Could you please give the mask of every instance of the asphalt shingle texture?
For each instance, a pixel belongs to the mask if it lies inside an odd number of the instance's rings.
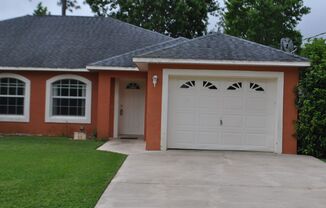
[[[97,17],[57,16],[35,17],[37,16],[25,16],[23,17],[0,21],[0,66],[5,67],[34,67],[57,68],[85,68],[88,64],[132,51],[141,48],[170,40],[171,38],[161,34],[128,24],[112,18]]]
[[[139,49],[120,55],[116,56],[97,62],[91,64],[88,66],[96,66],[115,67],[136,67],[135,63],[133,61],[133,57],[142,54],[149,52],[151,52],[173,46],[174,46],[189,40],[185,38],[180,37],[182,38],[178,38],[171,40],[170,40],[157,44],[143,48]]]
[[[216,60],[239,61],[266,61],[289,62],[304,62],[308,61],[307,59],[299,56],[284,52],[280,50],[242,39],[235,37],[219,33],[214,33],[216,34],[212,34],[187,41],[171,47],[165,48],[159,51],[151,52],[136,56],[136,57],[147,58],[176,59],[186,59],[209,60]]]

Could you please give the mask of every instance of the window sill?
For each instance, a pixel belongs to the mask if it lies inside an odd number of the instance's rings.
[[[91,119],[86,117],[80,117],[64,116],[50,116],[52,117],[47,117],[45,120],[46,123],[64,123],[75,124],[73,123],[80,124],[89,124],[91,123]]]
[[[0,115],[0,122],[29,122],[29,118],[26,116],[10,115]]]

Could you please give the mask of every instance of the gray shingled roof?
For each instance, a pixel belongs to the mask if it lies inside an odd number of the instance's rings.
[[[277,49],[246,40],[231,36],[219,33],[215,33],[197,38],[171,47],[165,48],[159,51],[151,52],[142,55],[134,56],[140,58],[148,58],[171,59],[188,59],[207,60],[240,61],[266,61],[289,62],[307,62],[307,59],[299,56],[287,53]]]
[[[0,66],[5,67],[35,67],[58,68],[85,68],[88,64],[134,50],[173,39],[170,37],[122,22],[112,18],[97,17],[55,16],[35,17],[37,16],[25,16],[23,17],[0,21]]]
[[[160,43],[154,45],[139,49],[116,56],[100,61],[90,64],[89,66],[119,67],[136,67],[135,63],[132,60],[134,56],[140,55],[148,52],[152,52],[155,51],[176,45],[177,45],[183,42],[188,41],[188,39],[184,38],[181,37],[176,39],[170,40]]]

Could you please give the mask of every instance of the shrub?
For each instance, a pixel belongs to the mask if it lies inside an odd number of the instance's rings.
[[[324,39],[316,39],[311,42],[307,43],[303,49],[302,54],[310,59],[312,66],[302,72],[300,82],[298,88],[298,100],[297,104],[299,112],[299,116],[296,127],[298,139],[298,152],[302,154],[312,155],[318,157],[326,157],[326,43]]]

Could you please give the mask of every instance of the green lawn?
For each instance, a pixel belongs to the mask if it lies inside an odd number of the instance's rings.
[[[115,153],[96,151],[96,148],[102,144],[102,142],[94,141],[75,141],[65,138],[41,137],[0,137],[0,207],[21,208],[67,208],[65,207],[74,208],[94,207],[97,201],[122,164],[126,157],[125,155]]]
[[[325,162],[326,162],[326,159],[320,159]]]

